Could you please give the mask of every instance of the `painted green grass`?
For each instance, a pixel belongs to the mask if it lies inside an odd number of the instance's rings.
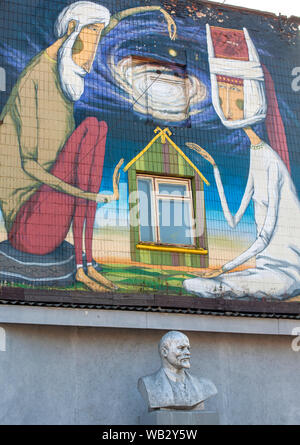
[[[170,294],[186,294],[182,286],[182,282],[188,278],[195,277],[191,274],[185,274],[181,271],[152,269],[152,268],[132,266],[112,264],[101,265],[102,269],[102,274],[108,279],[120,287],[117,292],[122,293],[126,292],[137,293],[157,292],[161,291]],[[77,282],[72,286],[62,288],[60,287],[51,287],[51,288],[44,286],[39,288],[47,290],[85,291],[90,291],[81,283]],[[11,287],[28,289],[37,287],[15,283],[11,284],[5,282],[1,285],[6,285]]]
[[[110,280],[119,286],[119,292],[146,292],[161,291],[171,293],[181,294],[185,293],[182,284],[183,280],[194,276],[190,274],[184,274],[180,271],[157,270],[143,267],[136,267],[120,266],[110,267],[106,265],[101,267],[103,268],[102,273]]]

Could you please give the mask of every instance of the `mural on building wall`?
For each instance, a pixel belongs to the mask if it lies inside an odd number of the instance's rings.
[[[51,3],[40,1],[33,7],[29,1],[14,0],[3,5],[0,47],[1,86],[0,165],[0,201],[1,207],[0,280],[6,285],[91,290],[97,292],[167,292],[213,298],[271,298],[296,301],[300,299],[300,260],[299,147],[300,127],[298,118],[299,94],[292,86],[292,70],[300,65],[298,29],[292,21],[280,33],[277,18],[222,9],[187,0],[184,5],[176,1],[118,1],[113,7],[108,0],[89,2],[56,1]]]

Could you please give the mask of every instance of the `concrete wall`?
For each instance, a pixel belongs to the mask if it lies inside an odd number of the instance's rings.
[[[6,344],[0,353],[0,424],[99,424],[118,425],[137,424],[139,415],[145,410],[144,403],[136,388],[138,378],[159,368],[159,358],[157,352],[157,343],[165,331],[160,330],[54,326],[5,324]],[[291,347],[292,337],[288,336],[238,334],[205,332],[185,332],[190,338],[192,349],[192,373],[213,379],[220,393],[207,404],[207,408],[218,409],[222,424],[300,424],[300,389],[299,366],[300,352],[293,352]]]

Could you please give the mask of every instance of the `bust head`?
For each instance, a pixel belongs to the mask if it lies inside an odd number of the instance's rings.
[[[162,337],[159,343],[159,352],[162,362],[162,366],[171,370],[174,372],[177,372],[181,370],[190,368],[190,345],[188,337],[182,333],[177,331],[170,331]]]

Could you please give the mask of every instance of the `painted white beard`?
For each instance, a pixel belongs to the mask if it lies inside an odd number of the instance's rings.
[[[85,70],[74,62],[72,56],[72,49],[75,42],[79,34],[78,30],[77,32],[72,33],[71,35],[65,42],[60,49],[58,53],[58,68],[60,83],[62,90],[65,95],[70,101],[75,102],[79,100],[82,95],[84,91],[84,78],[87,73]]]

